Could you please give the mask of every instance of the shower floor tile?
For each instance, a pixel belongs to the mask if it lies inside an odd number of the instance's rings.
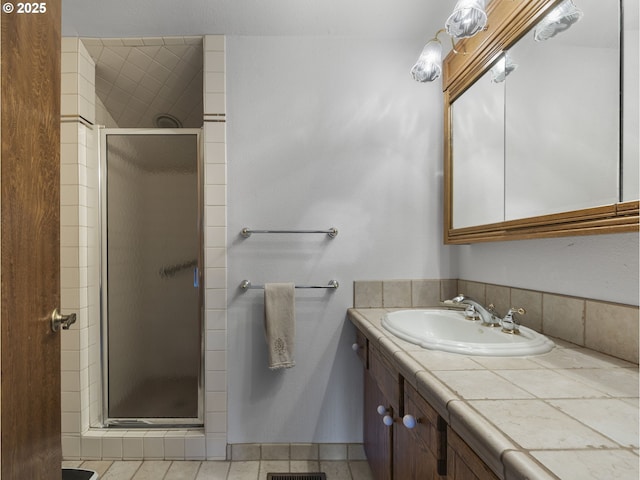
[[[183,377],[171,379],[151,379],[142,383],[132,390],[125,398],[110,409],[109,414],[110,418],[196,418],[198,410],[197,400],[198,396],[198,383],[196,377]]]

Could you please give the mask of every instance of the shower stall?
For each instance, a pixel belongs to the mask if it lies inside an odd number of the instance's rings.
[[[101,129],[100,205],[102,239],[101,285],[103,425],[110,427],[190,426],[203,425],[203,391],[202,204],[202,176],[199,129]]]

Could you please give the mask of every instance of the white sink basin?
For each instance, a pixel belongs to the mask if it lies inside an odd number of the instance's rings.
[[[552,350],[555,344],[546,337],[526,327],[520,326],[520,335],[515,335],[503,333],[500,327],[492,327],[482,326],[480,322],[465,320],[463,312],[445,309],[417,309],[415,310],[404,310],[387,313],[382,320],[383,327],[396,336],[402,339],[428,349],[471,355],[500,356],[519,356],[543,354]]]

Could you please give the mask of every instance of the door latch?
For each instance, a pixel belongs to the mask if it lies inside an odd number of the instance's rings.
[[[69,329],[71,325],[75,323],[77,319],[75,312],[69,315],[62,315],[56,307],[51,315],[51,328],[54,333],[60,330],[60,327],[65,330]]]

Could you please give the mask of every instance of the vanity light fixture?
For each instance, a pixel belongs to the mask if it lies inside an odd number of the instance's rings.
[[[491,81],[494,83],[499,83],[503,82],[509,74],[517,69],[518,65],[513,62],[510,56],[509,52],[505,52],[498,61],[491,69]]]
[[[582,11],[576,7],[572,0],[564,0],[539,22],[539,23],[534,29],[534,40],[538,42],[547,40],[553,37],[557,34],[566,30],[581,19],[583,15]]]
[[[445,32],[445,29],[441,29],[436,32],[435,37],[428,41],[422,51],[418,60],[411,70],[411,74],[414,79],[419,82],[430,82],[435,80],[440,77],[442,69],[442,45],[438,37],[440,34]],[[451,36],[452,51],[457,54],[453,39]],[[466,54],[466,52],[461,53]]]
[[[453,37],[460,38],[470,37],[486,27],[487,17],[485,10],[485,0],[458,0],[452,13],[447,20],[444,29],[440,29],[436,34],[424,47],[418,60],[411,70],[412,78],[419,82],[431,82],[440,77],[442,70],[442,45],[437,36],[444,31],[450,36],[454,54],[460,53],[455,50]]]
[[[485,9],[485,0],[458,0],[451,15],[446,19],[445,28],[448,34],[453,37],[460,38],[471,37],[481,30],[484,29],[487,23],[487,15]]]
[[[411,70],[411,74],[414,80],[421,82],[430,82],[435,80],[440,77],[442,69],[442,45],[437,35],[445,31],[442,29],[437,32],[435,37],[428,42],[424,47],[419,58]]]

